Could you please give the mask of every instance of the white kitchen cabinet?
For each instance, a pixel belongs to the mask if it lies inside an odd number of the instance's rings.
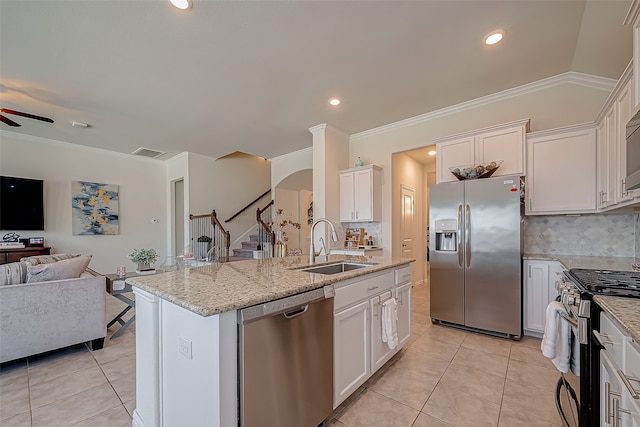
[[[382,169],[374,165],[368,165],[360,167],[344,170],[340,172],[339,184],[340,186],[340,221],[345,222],[354,222],[381,221],[382,214],[381,195]]]
[[[600,330],[598,336],[603,348],[600,352],[600,425],[616,427],[636,427],[640,425],[640,402],[632,396],[631,388],[635,394],[640,393],[640,350],[637,344],[628,335],[627,331],[618,324],[606,313],[600,313]]]
[[[606,208],[617,203],[615,194],[616,178],[616,139],[617,135],[616,124],[617,119],[615,106],[611,104],[611,108],[605,112],[598,126],[597,137],[597,205],[599,209]]]
[[[525,211],[526,215],[589,213],[596,212],[596,126],[589,124],[533,133],[527,135],[527,157],[526,202]]]
[[[524,334],[531,336],[542,337],[544,330],[546,319],[546,309],[550,302],[554,300],[558,294],[555,285],[560,278],[564,269],[559,261],[531,260],[523,260],[524,290]]]
[[[436,178],[438,183],[458,180],[448,169],[452,167],[486,163],[496,160],[503,160],[503,163],[493,176],[517,174],[524,175],[524,146],[525,134],[528,129],[529,118],[522,120],[434,140],[436,147]]]
[[[388,342],[382,342],[382,304],[387,300],[393,297],[393,292],[389,291],[375,297],[370,300],[371,316],[371,365],[372,373],[377,371],[381,367],[397,352],[397,347],[393,349],[389,348]]]
[[[598,178],[597,201],[598,208],[602,211],[623,206],[640,195],[640,191],[627,191],[625,187],[626,169],[626,124],[631,118],[633,112],[632,69],[630,64],[625,71],[607,101],[597,119],[598,127],[598,165],[597,170]]]
[[[369,301],[364,301],[354,306],[336,313],[334,317],[334,407],[336,407],[365,382],[369,375],[370,370],[369,345]]]
[[[632,69],[633,73],[632,94],[632,100],[633,110],[636,111],[640,110],[640,1],[634,0],[631,5],[624,22],[625,25],[631,25],[633,34],[633,50]]]
[[[410,288],[411,266],[404,266],[391,271],[387,271],[369,276],[365,279],[354,279],[334,284],[335,291],[334,302],[334,409],[338,406],[394,355],[410,337]],[[399,293],[402,301],[398,301],[398,346],[391,350],[387,343],[382,341],[381,304]],[[408,284],[408,290],[405,286],[396,288],[398,278],[402,278],[403,282]]]
[[[398,347],[402,347],[409,339],[411,335],[411,283],[407,283],[396,288],[396,295],[398,315],[397,325],[398,341]]]

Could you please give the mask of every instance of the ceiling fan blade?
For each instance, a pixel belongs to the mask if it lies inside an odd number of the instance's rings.
[[[0,121],[1,121],[6,124],[13,127],[20,127],[21,125],[9,119],[2,115],[0,115]]]
[[[45,117],[30,114],[13,110],[2,108],[1,107],[0,111],[8,114],[12,114],[20,116],[38,120],[43,121],[50,123],[55,123],[52,119]]]

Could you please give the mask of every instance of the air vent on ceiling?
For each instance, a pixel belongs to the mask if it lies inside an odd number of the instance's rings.
[[[146,157],[153,158],[157,158],[161,156],[167,152],[165,152],[159,151],[142,147],[140,147],[130,154]]]

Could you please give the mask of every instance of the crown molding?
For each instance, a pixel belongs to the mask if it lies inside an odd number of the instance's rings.
[[[627,14],[623,22],[624,25],[629,25],[633,24],[637,17],[639,16],[640,12],[640,1],[637,0],[633,0],[633,1]]]
[[[393,123],[375,128],[351,135],[350,141],[354,141],[375,135],[384,133],[422,123],[430,120],[455,114],[468,110],[491,104],[500,101],[550,88],[564,84],[573,84],[610,92],[614,87],[617,82],[617,80],[575,72],[568,72],[516,87],[437,110]]]
[[[294,157],[311,156],[313,155],[313,147],[311,146],[306,148],[274,157],[270,159],[272,162],[276,162]]]

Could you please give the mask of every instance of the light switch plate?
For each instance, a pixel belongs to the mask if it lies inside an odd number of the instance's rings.
[[[187,358],[192,360],[192,343],[190,340],[180,337],[179,340],[179,352]]]

